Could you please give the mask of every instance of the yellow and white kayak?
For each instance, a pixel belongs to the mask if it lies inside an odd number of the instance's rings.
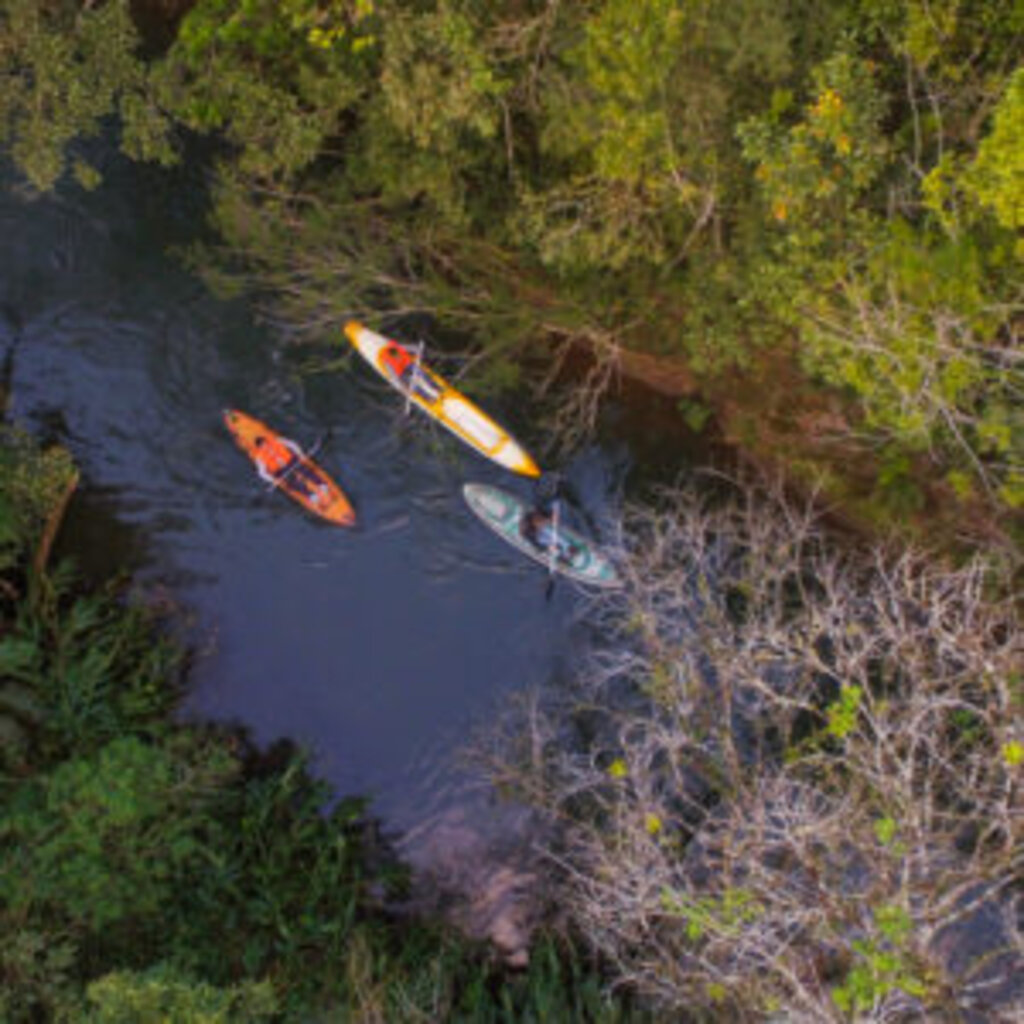
[[[408,347],[374,332],[354,320],[344,326],[345,334],[364,358],[397,390],[473,448],[505,468],[529,477],[538,477],[541,473],[536,463],[511,435],[472,402],[418,360],[416,354]]]

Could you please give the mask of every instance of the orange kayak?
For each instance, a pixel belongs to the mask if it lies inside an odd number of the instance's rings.
[[[238,444],[255,463],[260,474],[270,487],[283,491],[313,514],[338,525],[350,526],[355,524],[355,513],[348,499],[335,482],[292,441],[277,433],[258,420],[237,410],[224,410],[224,422]]]

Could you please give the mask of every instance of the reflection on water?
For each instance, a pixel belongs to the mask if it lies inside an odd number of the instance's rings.
[[[274,335],[258,326],[246,304],[218,302],[163,252],[169,240],[181,240],[199,217],[193,190],[158,174],[113,163],[101,192],[26,202],[10,196],[0,201],[0,355],[14,347],[12,414],[68,443],[84,473],[86,499],[72,512],[67,539],[87,566],[139,569],[143,581],[170,587],[194,612],[211,649],[197,664],[187,712],[242,721],[261,742],[287,735],[313,750],[317,767],[343,791],[367,792],[392,825],[411,825],[448,792],[447,755],[473,725],[487,718],[502,693],[543,682],[587,640],[577,593],[564,584],[547,601],[545,573],[481,527],[463,504],[460,485],[472,479],[529,493],[530,484],[493,467],[418,415],[406,417],[394,395],[362,365],[302,378]],[[268,493],[220,424],[220,410],[231,405],[250,412],[307,447],[330,429],[317,458],[353,499],[361,522],[355,530],[341,531],[311,519],[279,493]],[[623,443],[588,449],[562,469],[595,521],[614,521],[629,457]],[[518,409],[488,404],[530,448],[542,442]],[[89,501],[101,510],[90,520]]]

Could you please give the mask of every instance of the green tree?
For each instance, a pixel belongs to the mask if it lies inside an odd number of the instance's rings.
[[[194,748],[184,757],[175,757],[167,750],[128,736],[116,739],[92,755],[62,763],[49,774],[16,788],[0,824],[3,864],[0,895],[16,920],[47,911],[61,915],[72,928],[98,939],[105,929],[155,922],[174,898],[187,870],[204,854],[199,830],[206,793],[234,769],[233,763],[213,749]]]
[[[876,83],[872,65],[842,53],[817,70],[815,96],[795,125],[784,126],[781,112],[750,120],[739,131],[763,192],[767,219],[775,224],[775,237],[756,275],[756,295],[773,316],[794,330],[805,367],[820,379],[857,397],[865,427],[912,452],[926,452],[943,470],[1017,503],[1022,445],[1014,398],[1021,386],[1021,366],[1008,343],[1023,300],[1007,255],[1007,238],[958,228],[940,208],[938,178],[931,179],[931,215],[906,208],[905,215],[880,213],[882,183],[895,190],[899,155],[881,129],[885,100]]]
[[[380,29],[381,58],[377,79],[361,112],[360,128],[346,176],[354,193],[376,195],[400,217],[415,204],[425,205],[429,218],[441,217],[445,225],[465,228],[473,213],[479,215],[493,199],[495,188],[502,179],[503,148],[497,143],[502,124],[502,99],[509,85],[482,41],[486,28],[468,3],[439,4],[435,10],[396,5]]]
[[[791,65],[791,19],[800,4],[770,4],[750,0],[722,9],[708,4],[675,0],[606,0],[592,8],[557,57],[544,82],[541,153],[558,174],[541,173],[525,196],[525,206],[518,222],[523,240],[535,246],[543,262],[562,273],[615,269],[634,263],[672,267],[710,233],[720,240],[722,210],[730,201],[737,156],[728,125],[757,99],[760,90],[786,77]]]
[[[52,188],[70,163],[77,180],[86,187],[93,187],[100,181],[98,171],[81,156],[69,158],[69,148],[76,139],[98,135],[107,116],[119,113],[124,123],[124,146],[134,156],[170,162],[174,155],[167,141],[167,122],[148,94],[145,69],[137,54],[139,40],[131,19],[128,0],[118,0],[96,5],[70,0],[1,0],[0,5],[0,74],[5,82],[0,99],[0,141],[35,188],[45,190]]]
[[[20,603],[0,639],[0,679],[11,688],[30,694],[38,723],[33,731],[33,760],[40,767],[74,754],[91,753],[112,740],[131,732],[155,734],[165,731],[163,717],[180,694],[175,681],[182,665],[181,653],[165,638],[154,636],[155,618],[139,603],[126,602],[123,585],[88,595],[76,595],[74,576],[63,570],[35,580],[30,599]]]
[[[203,133],[217,132],[235,148],[232,163],[241,173],[262,178],[287,177],[312,164],[339,129],[341,116],[360,97],[362,56],[373,44],[374,5],[368,0],[332,0],[326,4],[308,0],[198,0],[182,21],[175,43],[150,71],[151,92],[181,126]]]
[[[684,13],[675,0],[644,0],[640,3],[607,0],[582,25],[582,41],[563,55],[565,73],[549,82],[542,140],[543,151],[573,168],[568,177],[526,200],[524,227],[528,237],[535,237],[543,261],[562,270],[605,265],[616,269],[639,255],[656,263],[668,257],[671,236],[679,237],[676,223],[686,209],[697,210],[701,195],[700,172],[679,153],[679,103],[670,88],[677,66],[684,30]]]

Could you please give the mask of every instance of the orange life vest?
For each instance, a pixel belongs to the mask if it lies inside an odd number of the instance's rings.
[[[288,467],[295,457],[293,452],[277,439],[265,436],[263,444],[256,449],[256,458],[260,463],[270,474],[275,475]]]
[[[390,343],[382,349],[381,360],[399,379],[412,362],[412,358],[404,348],[394,343]]]

